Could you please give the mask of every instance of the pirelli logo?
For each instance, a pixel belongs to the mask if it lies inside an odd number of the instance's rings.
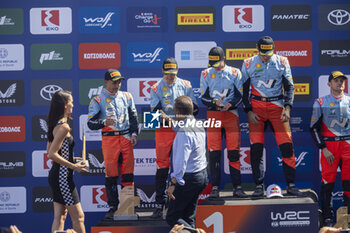
[[[260,47],[262,50],[269,50],[273,49],[273,45],[267,45],[261,44]]]
[[[226,49],[226,59],[229,60],[243,60],[253,56],[257,54],[258,54],[258,50],[255,48],[242,48],[238,49]]]
[[[178,25],[213,25],[213,14],[211,13],[180,13],[182,14],[178,14],[177,17]]]
[[[295,95],[309,95],[310,93],[310,84],[308,83],[294,83],[294,91]]]
[[[112,72],[110,75],[112,78],[116,76],[121,76],[120,72]]]
[[[175,64],[165,64],[164,67],[164,69],[177,69],[177,65]]]

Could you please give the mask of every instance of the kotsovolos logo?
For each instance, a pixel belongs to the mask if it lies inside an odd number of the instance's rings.
[[[0,142],[21,142],[25,141],[25,120],[24,116],[0,116]]]
[[[1,151],[0,154],[0,177],[24,177],[25,175],[25,164],[26,160],[24,151]]]
[[[215,7],[209,6],[198,6],[194,7],[175,7],[175,30],[178,32],[195,32],[216,31],[216,12]]]
[[[27,209],[26,202],[26,188],[24,187],[0,187],[0,214],[22,213],[25,213]]]
[[[93,176],[104,176],[105,174],[105,170],[104,159],[101,150],[87,150],[86,153],[87,159],[89,163],[89,173],[82,175]]]
[[[223,27],[223,31],[228,32],[244,32],[263,31],[265,26],[264,15],[264,7],[261,5],[225,5],[222,10],[223,16],[222,21]]]
[[[47,119],[47,115],[36,115],[38,116],[33,116],[31,120],[32,130],[32,137],[33,141],[47,141],[48,126]]]
[[[271,8],[271,29],[277,31],[309,30],[313,29],[312,28],[312,7],[309,5],[272,5]]]
[[[275,41],[275,54],[287,57],[290,64],[290,66],[311,66],[312,64],[312,42],[308,40],[302,40],[298,41]]]
[[[98,79],[80,79],[79,82],[79,103],[82,105],[89,105],[90,102],[92,98],[96,96],[101,94],[104,87],[104,79],[102,78]]]
[[[157,165],[156,164],[156,156],[155,149],[134,149],[134,153],[135,169],[134,175],[141,175],[139,176],[146,175],[153,175],[155,174]]]
[[[322,30],[350,30],[350,4],[320,4],[318,10],[318,21],[319,29]]]
[[[320,40],[319,43],[319,64],[322,66],[346,66],[350,64],[350,40]]]
[[[127,10],[127,31],[130,32],[166,32],[168,27],[168,17],[167,8],[163,7],[128,7]]]
[[[31,51],[31,68],[34,70],[67,70],[72,68],[72,45],[67,43],[63,44],[32,44],[30,49]]]
[[[70,34],[72,31],[72,12],[71,8],[67,7],[60,8],[30,8],[30,32],[33,34]]]
[[[82,7],[78,9],[79,27],[79,33],[117,33],[120,31],[120,9],[113,7]]]
[[[216,42],[212,41],[195,41],[191,42],[176,42],[175,45],[175,57],[177,61],[179,68],[200,68],[207,67],[208,63],[208,54],[211,48],[216,46]]]
[[[159,207],[159,203],[158,205],[155,201],[156,194],[154,185],[135,185],[136,195],[140,197],[140,203],[137,207],[136,205],[136,209],[140,210],[144,210],[152,208],[156,208]]]
[[[323,75],[319,76],[318,81],[318,98],[324,96],[329,95],[330,93],[330,87],[328,85],[328,80],[329,74],[327,75]],[[345,80],[345,85],[344,92],[348,94],[349,92],[349,90],[348,79]],[[350,74],[343,74],[347,77],[350,77]]]
[[[51,188],[47,186],[41,186],[39,187],[34,187],[32,190],[32,201],[33,211],[36,212],[52,212],[53,210],[53,206],[52,204],[53,200]]]
[[[32,152],[32,175],[35,177],[48,177],[49,172],[53,164],[53,162],[52,160],[48,158],[48,154],[47,154],[46,150],[36,150]]]
[[[104,185],[85,185],[80,187],[80,193],[85,195],[81,195],[81,201],[84,212],[106,212],[109,208],[109,207],[107,203],[107,197],[106,190]],[[120,187],[118,184],[118,191],[120,191]]]
[[[14,71],[23,70],[24,68],[24,46],[21,44],[0,44],[0,71]]]
[[[31,97],[32,105],[37,106],[45,105],[49,106],[51,100],[54,93],[60,90],[66,90],[71,91],[72,89],[72,80],[68,79],[54,79],[50,80],[32,80],[31,83]]]
[[[311,147],[294,147],[295,159],[295,164],[297,172],[311,172],[313,168],[313,162],[312,164],[313,159],[312,154],[313,156],[313,148]],[[282,173],[283,171],[282,166],[283,162],[280,151],[276,146],[272,151],[273,158],[272,171],[276,173]]]
[[[308,76],[295,76],[294,78],[293,76],[294,88],[294,101],[297,102],[302,102],[311,101],[312,99],[312,77]]]
[[[119,68],[120,66],[120,43],[79,43],[79,65],[80,69],[98,69]]]
[[[22,34],[23,32],[23,9],[19,8],[1,8],[0,11],[0,35],[5,35]]]
[[[127,43],[127,66],[130,68],[157,68],[162,67],[163,62],[168,56],[168,44],[160,42],[151,42],[147,43]]]
[[[19,106],[24,105],[24,82],[21,80],[0,80],[0,106]]]
[[[242,67],[243,60],[251,57],[257,54],[258,52],[256,48],[256,41],[225,41],[223,44],[223,48],[225,52],[226,61],[226,65],[227,64],[234,67]]]
[[[241,174],[252,174],[251,162],[250,157],[250,148],[248,147],[242,147],[240,148],[240,152],[241,158],[240,156],[241,170]],[[224,153],[224,170],[225,174],[230,174],[229,167],[229,162],[227,152],[227,148],[225,148]],[[264,170],[266,170],[266,150],[264,147],[263,152],[263,156]]]
[[[150,102],[150,91],[152,86],[158,82],[162,78],[153,78],[149,77],[151,78],[128,78],[127,81],[127,90],[128,92],[133,93],[133,97],[135,102],[135,104],[149,104]]]

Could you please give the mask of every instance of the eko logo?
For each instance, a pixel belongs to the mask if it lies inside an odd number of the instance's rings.
[[[168,57],[168,43],[162,43],[152,42],[150,43],[129,43],[127,46],[127,66],[130,68],[158,68],[162,66],[162,62]]]
[[[127,91],[133,93],[135,104],[149,104],[150,102],[150,91],[152,86],[160,80],[162,79],[160,78],[128,78],[127,81]]]
[[[117,33],[120,31],[120,9],[113,7],[83,7],[79,9],[78,15],[79,21],[79,33]]]
[[[71,8],[64,7],[62,8],[32,8],[30,11],[30,32],[33,34],[70,34],[72,30],[72,13]]]

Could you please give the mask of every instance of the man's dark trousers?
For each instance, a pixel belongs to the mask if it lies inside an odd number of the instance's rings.
[[[166,218],[167,223],[172,226],[176,224],[184,224],[185,226],[195,228],[195,217],[198,199],[200,194],[208,184],[208,177],[206,169],[202,169],[204,170],[194,173],[185,173],[183,178],[186,184],[182,186],[177,183],[173,193],[175,200],[170,199],[170,201]]]

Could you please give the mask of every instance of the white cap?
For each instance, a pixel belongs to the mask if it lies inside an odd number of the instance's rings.
[[[267,187],[267,192],[266,194],[267,198],[276,197],[283,197],[282,193],[282,189],[277,185],[276,184],[272,184]]]

